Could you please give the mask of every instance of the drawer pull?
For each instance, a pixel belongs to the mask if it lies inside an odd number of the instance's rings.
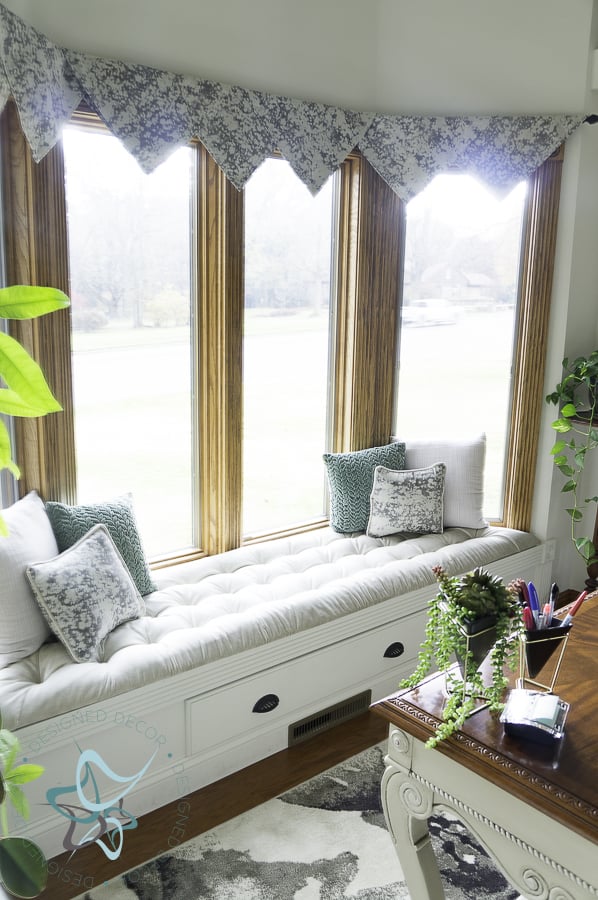
[[[389,658],[396,658],[400,656],[404,653],[404,645],[400,642],[394,642],[387,647],[384,653],[384,657]]]
[[[256,713],[266,713],[274,710],[278,706],[280,701],[278,696],[274,694],[267,694],[256,701],[252,711]]]

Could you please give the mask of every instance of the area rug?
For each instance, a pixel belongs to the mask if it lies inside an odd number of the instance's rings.
[[[357,755],[291,790],[223,824],[168,853],[86,894],[87,900],[267,900],[414,900],[407,890],[396,854],[384,820],[380,797],[380,781],[384,767],[382,744]],[[458,820],[439,814],[430,821],[430,831],[445,890],[446,900],[517,900],[519,893],[511,889],[490,859]]]

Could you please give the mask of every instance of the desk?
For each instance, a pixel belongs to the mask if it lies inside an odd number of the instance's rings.
[[[437,673],[425,679],[417,688],[395,694],[371,707],[390,722],[387,765],[382,782],[382,798],[386,818],[411,896],[420,900],[444,900],[444,894],[426,823],[435,807],[450,810],[464,822],[517,890],[529,900],[584,900],[598,897],[598,676],[598,598],[591,598],[577,614],[555,690],[561,698],[571,704],[560,753],[506,736],[499,721],[485,710],[471,717],[461,731],[432,750],[423,747],[440,718],[444,699],[444,676]]]

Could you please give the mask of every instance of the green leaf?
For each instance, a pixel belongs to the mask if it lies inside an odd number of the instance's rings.
[[[44,767],[33,764],[22,764],[5,773],[5,782],[8,784],[25,784],[38,778],[44,773]]]
[[[11,405],[18,402],[14,397],[15,393],[30,413],[16,412],[17,415],[44,415],[50,412],[60,411],[62,407],[54,397],[48,386],[41,369],[22,346],[7,334],[0,333],[0,374],[5,380],[11,391],[4,389],[0,392],[0,412],[12,413]],[[3,398],[8,394],[8,409],[3,403]]]
[[[36,417],[46,413],[61,410],[59,405],[53,409],[40,410],[39,406],[33,406],[27,402],[17,393],[9,388],[4,389],[0,389],[0,413],[7,415],[22,417]]]
[[[28,838],[8,836],[0,839],[0,879],[11,895],[20,898],[36,898],[43,893],[47,884],[48,868],[46,857],[38,846]]]
[[[587,449],[586,447],[581,447],[574,455],[575,462],[580,470],[584,468],[585,462],[585,457]]]
[[[551,427],[558,432],[565,433],[571,431],[572,427],[571,423],[565,419],[558,419],[553,422]]]
[[[29,818],[29,804],[26,795],[20,787],[6,780],[5,784],[8,796],[17,813],[25,820]]]
[[[577,411],[575,405],[572,403],[566,403],[561,410],[561,416],[568,418],[576,415]]]
[[[566,441],[562,440],[555,442],[551,450],[551,454],[555,456],[563,451],[567,445]]]
[[[597,502],[598,504],[598,496],[596,495],[594,495],[594,496],[586,498],[584,502],[587,504],[588,503]]]
[[[595,549],[592,542],[589,538],[585,537],[583,538],[579,538],[574,540],[575,547],[579,554],[588,562],[595,554]]]
[[[0,758],[4,766],[10,768],[12,765],[20,748],[19,742],[17,738],[12,732],[7,729],[2,729],[0,732]]]
[[[62,308],[67,308],[70,304],[69,298],[61,291],[56,288],[24,285],[16,285],[0,289],[0,316],[9,319],[28,319],[38,317]]]
[[[12,459],[12,453],[9,432],[4,422],[0,417],[0,469],[8,468],[17,480],[20,476],[20,472],[18,467]]]
[[[566,465],[567,466],[559,466],[559,469],[564,476],[569,477],[575,474],[574,470],[570,466]],[[574,479],[570,479],[561,489],[563,491],[575,490],[576,486],[576,482]]]
[[[583,517],[583,513],[579,509],[575,508],[567,508],[566,511],[570,516],[573,521],[580,521]]]

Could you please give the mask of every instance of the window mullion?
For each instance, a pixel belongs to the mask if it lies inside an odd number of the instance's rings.
[[[242,476],[242,349],[244,276],[243,259],[244,228],[243,223],[243,194],[234,187],[201,144],[197,155],[198,219],[196,259],[199,290],[199,322],[200,482],[202,521],[202,548],[211,555],[240,545],[241,540]]]
[[[333,431],[333,450],[340,452],[386,443],[391,435],[393,408],[393,372],[395,366],[404,214],[402,202],[364,158],[351,158],[343,168],[341,179],[340,212],[340,227],[337,280],[339,285],[336,338],[338,347],[335,374],[335,411]]]

